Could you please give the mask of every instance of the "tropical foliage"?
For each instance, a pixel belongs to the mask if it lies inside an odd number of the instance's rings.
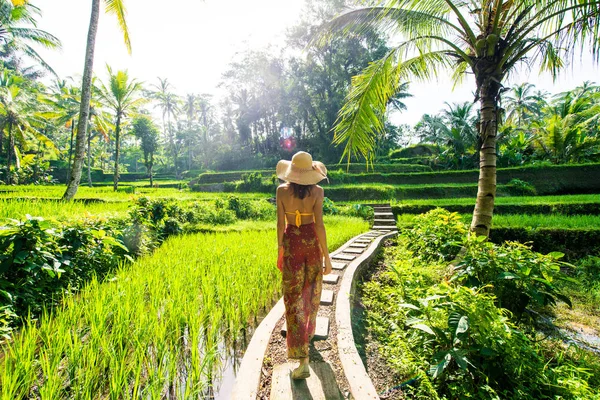
[[[540,65],[542,71],[549,71],[554,77],[571,57],[574,51],[588,44],[597,57],[599,49],[598,24],[600,20],[600,9],[597,1],[519,1],[485,0],[470,2],[443,0],[390,0],[380,4],[373,4],[346,12],[332,20],[327,27],[329,32],[339,31],[367,36],[370,31],[378,29],[400,37],[402,41],[353,79],[353,85],[340,112],[340,119],[336,126],[334,143],[345,144],[344,155],[362,155],[368,162],[373,159],[374,138],[384,130],[384,116],[388,103],[404,80],[411,78],[427,80],[436,75],[439,70],[451,70],[455,82],[461,81],[468,70],[475,76],[475,100],[481,103],[478,128],[480,173],[478,194],[471,229],[475,234],[488,235],[491,225],[496,187],[496,152],[499,120],[501,116],[500,99],[505,78],[523,62]]]

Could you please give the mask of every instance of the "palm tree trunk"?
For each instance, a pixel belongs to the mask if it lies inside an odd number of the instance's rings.
[[[147,163],[148,167],[148,171],[150,179],[150,187],[153,187],[153,153],[150,153],[149,156],[149,163]]]
[[[11,165],[12,167],[12,154],[14,151],[14,136],[12,133],[12,122],[8,122],[8,137],[7,160],[7,184],[12,184]]]
[[[87,138],[87,162],[88,182],[88,186],[92,188],[91,168],[91,136],[92,136],[91,132],[89,132]]]
[[[63,196],[63,200],[71,201],[77,192],[80,182],[85,152],[87,131],[86,131],[89,114],[91,94],[91,87],[95,45],[95,41],[97,32],[100,7],[100,0],[92,0],[92,7],[87,42],[84,71],[83,77],[78,127],[76,138],[76,150],[74,162],[69,182],[66,190]]]
[[[72,163],[73,143],[74,135],[75,119],[71,119],[71,127],[70,144],[68,158],[67,175],[66,177],[66,181],[67,185],[70,180]]]
[[[2,157],[4,150],[4,126],[0,126],[0,157]]]
[[[170,113],[168,113],[167,116],[167,120],[169,132],[170,143],[174,164],[175,175],[177,179],[179,176],[178,168],[177,163],[177,151],[175,146],[175,142],[172,129],[170,118]]]
[[[115,150],[114,179],[113,177],[114,185],[114,191],[118,191],[119,168],[120,143],[120,114],[117,118],[115,130]]]
[[[498,84],[490,80],[491,83],[482,86],[480,91],[481,95],[480,104],[480,120],[479,133],[481,142],[480,155],[480,169],[477,198],[470,230],[478,236],[489,236],[492,221],[496,191],[496,145],[498,110],[497,100],[499,89]]]

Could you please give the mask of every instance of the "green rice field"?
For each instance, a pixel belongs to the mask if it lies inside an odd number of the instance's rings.
[[[600,229],[600,216],[577,215],[573,216],[568,216],[556,214],[544,215],[546,214],[534,214],[530,215],[526,214],[512,214],[507,215],[495,215],[493,219],[493,223],[492,227],[519,227],[542,228],[567,229]],[[397,221],[400,226],[412,224],[416,216],[412,214],[402,214],[397,217]],[[461,217],[466,223],[470,223],[472,215],[462,213]]]
[[[92,281],[77,297],[67,297],[61,310],[31,322],[5,347],[0,367],[2,399],[33,398],[53,399],[76,398],[163,398],[170,395],[179,398],[197,398],[208,390],[221,361],[220,354],[237,339],[241,330],[252,327],[257,316],[267,311],[280,294],[280,272],[275,268],[276,246],[275,230],[261,232],[237,232],[183,236],[169,239],[154,254],[142,258],[119,272],[107,282]],[[330,248],[334,249],[352,237],[368,229],[368,223],[354,218],[328,217],[326,223]]]
[[[224,193],[191,192],[185,189],[183,190],[172,188],[148,188],[150,187],[135,188],[135,192],[131,192],[130,187],[121,187],[118,192],[114,192],[112,186],[105,186],[93,187],[81,186],[77,193],[76,199],[99,199],[105,201],[128,201],[140,195],[155,198],[164,198],[168,197],[180,200],[214,199],[223,197]],[[47,198],[60,199],[65,192],[65,186],[59,185],[26,185],[22,186],[0,186],[0,199],[5,198]],[[272,197],[268,194],[258,193],[235,193],[236,196],[241,198],[256,199]]]

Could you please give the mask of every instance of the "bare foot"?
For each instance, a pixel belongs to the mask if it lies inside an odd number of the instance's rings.
[[[305,362],[302,360],[299,366],[294,370],[293,370],[291,375],[293,379],[298,380],[302,379],[306,379],[310,376],[310,372],[308,364],[308,358],[306,358],[307,361]]]

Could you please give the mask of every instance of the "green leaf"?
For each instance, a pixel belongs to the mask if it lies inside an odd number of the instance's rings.
[[[420,311],[420,308],[412,304],[408,303],[401,303],[397,305],[402,308],[407,308],[415,310]]]
[[[497,279],[520,279],[520,277],[512,272],[505,271],[498,274]]]
[[[435,334],[432,329],[428,326],[424,324],[415,324],[410,326],[413,328],[418,329],[423,331],[433,336],[435,336]]]
[[[440,362],[436,365],[430,367],[429,372],[432,376],[433,379],[435,379],[442,374],[445,369],[449,364],[451,360],[451,356],[450,353],[446,353],[444,357],[441,362]]]
[[[466,332],[469,328],[469,325],[468,318],[465,314],[465,316],[462,316],[460,320],[456,329],[456,333],[454,334],[458,335]]]
[[[560,300],[567,304],[570,307],[568,308],[572,308],[572,303],[570,298],[560,293],[555,293],[555,296]]]
[[[547,255],[556,260],[564,257],[565,254],[561,252],[552,252]]]

